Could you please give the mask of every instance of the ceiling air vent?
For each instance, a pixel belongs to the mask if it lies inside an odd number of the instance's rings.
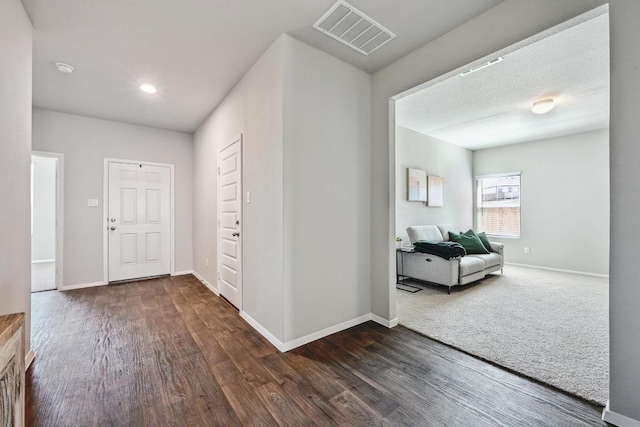
[[[397,36],[366,15],[345,2],[341,0],[339,0],[315,23],[313,27],[365,55],[370,54]]]

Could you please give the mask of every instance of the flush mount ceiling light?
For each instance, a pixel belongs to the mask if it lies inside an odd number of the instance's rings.
[[[70,65],[65,63],[58,62],[54,64],[58,70],[59,71],[65,73],[71,73],[74,71],[74,67]]]
[[[550,98],[545,98],[534,102],[531,108],[531,111],[536,114],[543,114],[549,112],[554,106],[554,99]]]
[[[139,89],[146,93],[153,94],[157,93],[157,89],[152,85],[148,84],[142,84]]]

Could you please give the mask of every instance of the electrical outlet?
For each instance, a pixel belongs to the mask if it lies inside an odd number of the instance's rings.
[[[530,248],[528,247],[524,247],[524,253],[526,254],[530,254]]]

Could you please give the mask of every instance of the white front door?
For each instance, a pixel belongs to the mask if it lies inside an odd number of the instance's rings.
[[[242,263],[241,228],[242,188],[241,181],[242,175],[241,144],[242,138],[238,137],[229,145],[219,152],[218,159],[219,171],[218,188],[219,224],[218,243],[218,284],[221,295],[223,296],[237,308],[242,309]]]
[[[108,216],[107,223],[108,245],[108,282],[171,274],[171,203],[170,199],[171,171],[168,166],[153,166],[142,164],[136,164],[109,162],[108,175]]]

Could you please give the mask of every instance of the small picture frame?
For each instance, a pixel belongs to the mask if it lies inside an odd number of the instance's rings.
[[[407,168],[407,201],[416,201],[427,202],[427,174],[425,170],[413,168]]]
[[[443,207],[443,178],[439,176],[427,176],[427,206],[434,207]]]

